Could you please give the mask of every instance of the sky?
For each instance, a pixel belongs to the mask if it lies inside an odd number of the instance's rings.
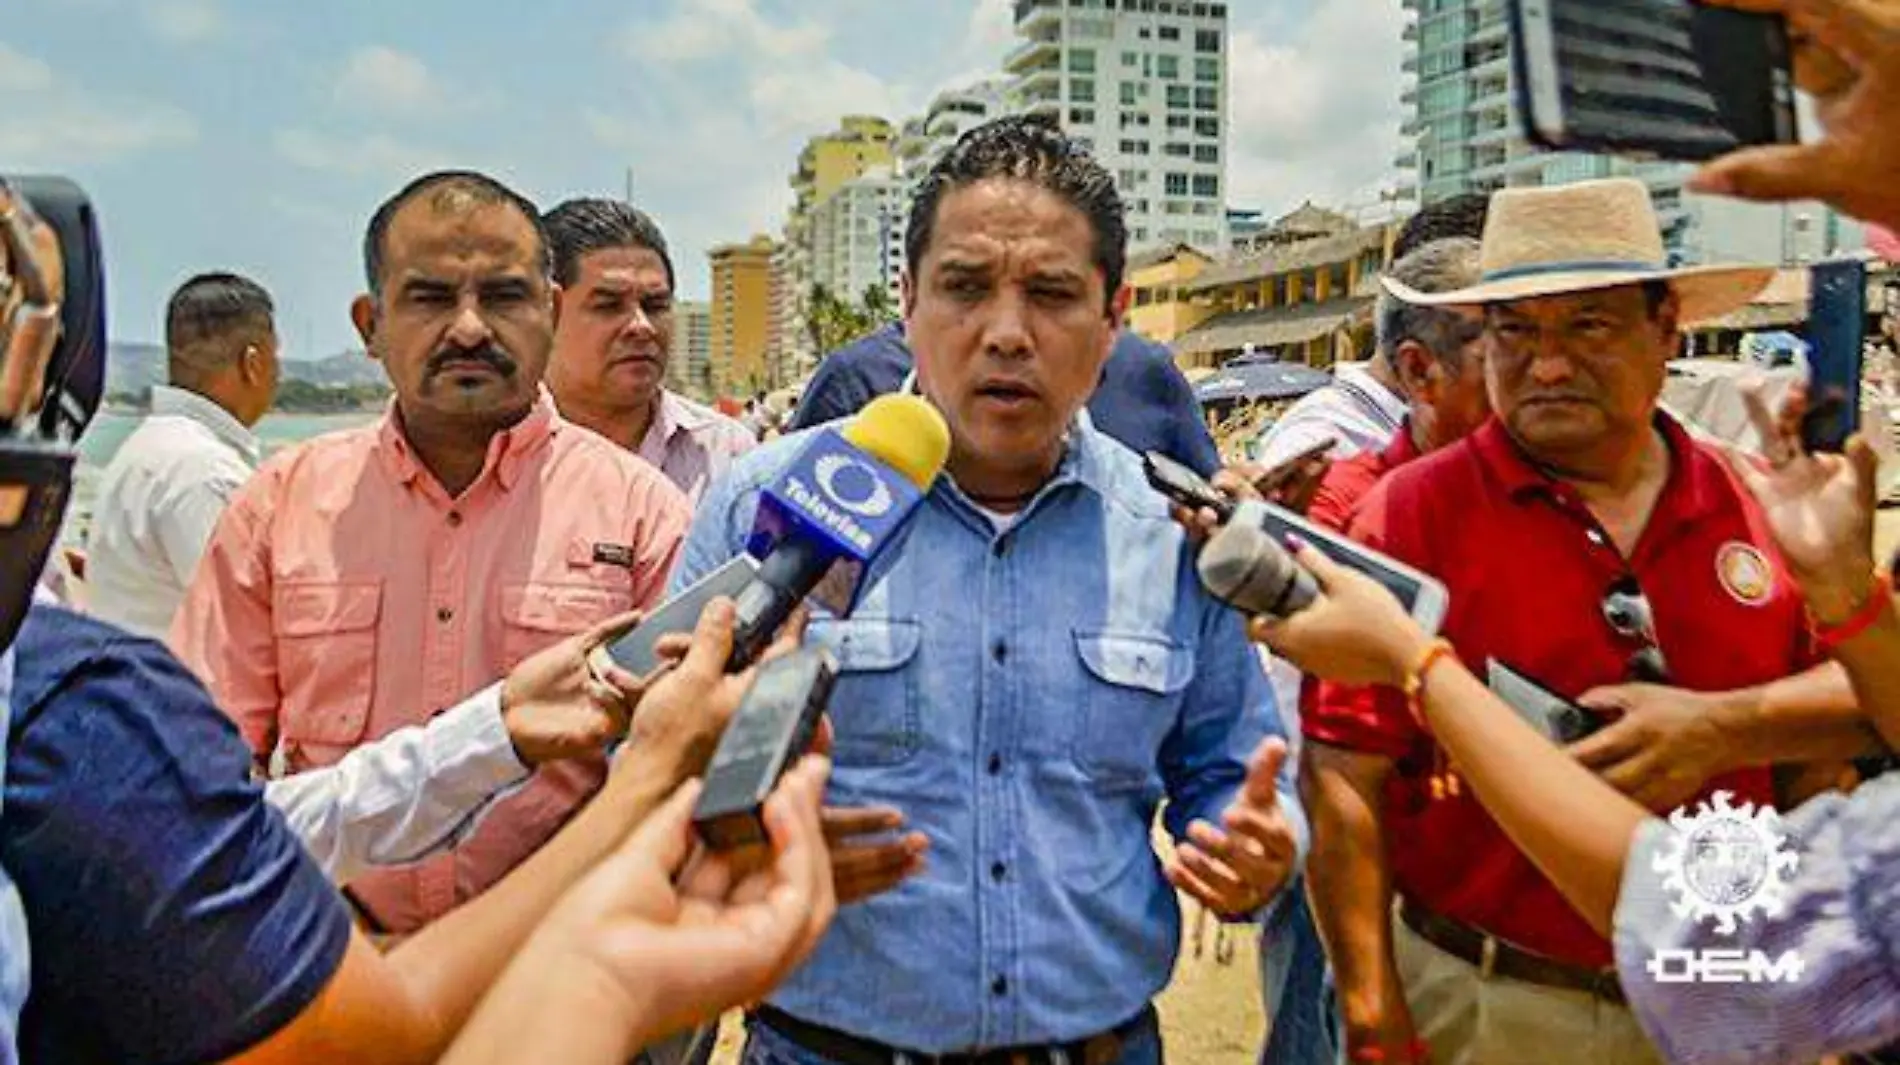
[[[779,228],[791,198],[787,180],[806,137],[832,129],[843,113],[876,113],[897,121],[919,112],[937,91],[997,73],[1013,41],[1009,0],[370,0],[8,0],[0,29],[0,172],[68,174],[89,190],[105,230],[111,334],[120,341],[158,340],[166,298],[178,282],[198,271],[229,268],[255,277],[275,294],[286,356],[317,359],[357,345],[346,308],[362,285],[361,232],[376,205],[419,172],[446,165],[486,170],[548,207],[569,195],[623,195],[630,170],[634,198],[668,233],[684,298],[703,298],[708,286],[707,248]],[[1229,204],[1285,212],[1304,200],[1362,206],[1398,179],[1403,14],[1398,0],[1230,0]]]

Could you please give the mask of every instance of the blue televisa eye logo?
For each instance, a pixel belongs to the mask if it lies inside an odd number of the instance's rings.
[[[819,487],[830,500],[845,510],[862,517],[874,519],[889,513],[897,503],[888,483],[864,461],[846,455],[833,454],[820,457],[814,469]]]

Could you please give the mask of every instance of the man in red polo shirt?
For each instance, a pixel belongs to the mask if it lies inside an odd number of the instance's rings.
[[[1444,630],[1463,660],[1482,670],[1493,658],[1566,697],[1637,679],[1700,692],[1727,692],[1777,682],[1815,666],[1802,605],[1754,505],[1718,453],[1694,441],[1657,407],[1667,362],[1680,347],[1679,323],[1713,318],[1745,304],[1773,275],[1768,269],[1668,270],[1653,210],[1640,182],[1611,181],[1498,193],[1482,248],[1482,283],[1461,292],[1429,294],[1387,281],[1388,290],[1413,305],[1483,307],[1487,329],[1486,376],[1497,416],[1469,439],[1397,469],[1361,501],[1350,526],[1356,538],[1442,578],[1452,594]],[[1658,1061],[1616,989],[1609,947],[1505,838],[1412,717],[1400,692],[1324,685],[1306,722],[1315,826],[1314,900],[1337,975],[1349,1060],[1618,1065]],[[1762,803],[1775,799],[1768,760],[1840,757],[1840,745],[1864,728],[1851,704],[1706,723],[1726,763],[1704,787]],[[1352,851],[1360,860],[1327,866],[1316,858],[1325,847]]]

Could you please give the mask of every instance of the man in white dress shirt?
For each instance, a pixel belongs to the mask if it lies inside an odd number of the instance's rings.
[[[163,640],[228,498],[248,479],[261,457],[259,442],[250,429],[272,407],[280,375],[273,302],[261,285],[232,273],[195,276],[180,286],[169,301],[166,328],[169,385],[153,387],[151,414],[120,448],[104,473],[88,538],[87,575],[90,613],[135,633]]]

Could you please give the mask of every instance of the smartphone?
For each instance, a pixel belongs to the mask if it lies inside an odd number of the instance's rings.
[[[1238,509],[1235,520],[1258,520],[1277,543],[1291,533],[1308,542],[1334,562],[1369,577],[1389,590],[1427,634],[1436,635],[1442,627],[1449,607],[1449,592],[1440,580],[1376,551],[1275,504],[1248,502]]]
[[[838,664],[828,651],[813,645],[764,663],[721,737],[708,768],[693,817],[699,836],[713,849],[724,850],[767,842],[761,809],[784,772],[808,751],[833,687]]]
[[[1790,39],[1781,16],[1705,6],[1692,0],[1509,0],[1518,111],[1528,140],[1553,151],[1594,151],[1653,159],[1704,161],[1746,146],[1799,143]]]
[[[1281,543],[1289,532],[1298,535],[1337,563],[1367,575],[1390,590],[1421,627],[1433,635],[1442,627],[1450,600],[1443,582],[1309,521],[1281,506],[1250,501],[1238,505],[1192,470],[1156,451],[1144,454],[1144,468],[1151,486],[1174,502],[1187,507],[1212,509],[1223,523],[1235,520],[1255,521],[1268,531],[1273,544]]]
[[[1811,295],[1807,335],[1810,367],[1809,406],[1800,430],[1805,447],[1812,452],[1840,452],[1859,427],[1861,407],[1861,384],[1867,310],[1867,269],[1860,260],[1842,260],[1818,264],[1811,269]]]
[[[1543,684],[1492,657],[1487,662],[1488,684],[1492,691],[1542,734],[1562,747],[1583,739],[1601,729],[1607,722],[1603,716],[1556,694]]]
[[[734,598],[755,578],[760,564],[748,554],[741,555],[710,573],[658,607],[627,632],[610,640],[602,649],[615,664],[635,675],[644,677],[660,664],[654,648],[664,636],[676,634],[690,634],[696,629],[700,616],[711,601],[719,597]]]

